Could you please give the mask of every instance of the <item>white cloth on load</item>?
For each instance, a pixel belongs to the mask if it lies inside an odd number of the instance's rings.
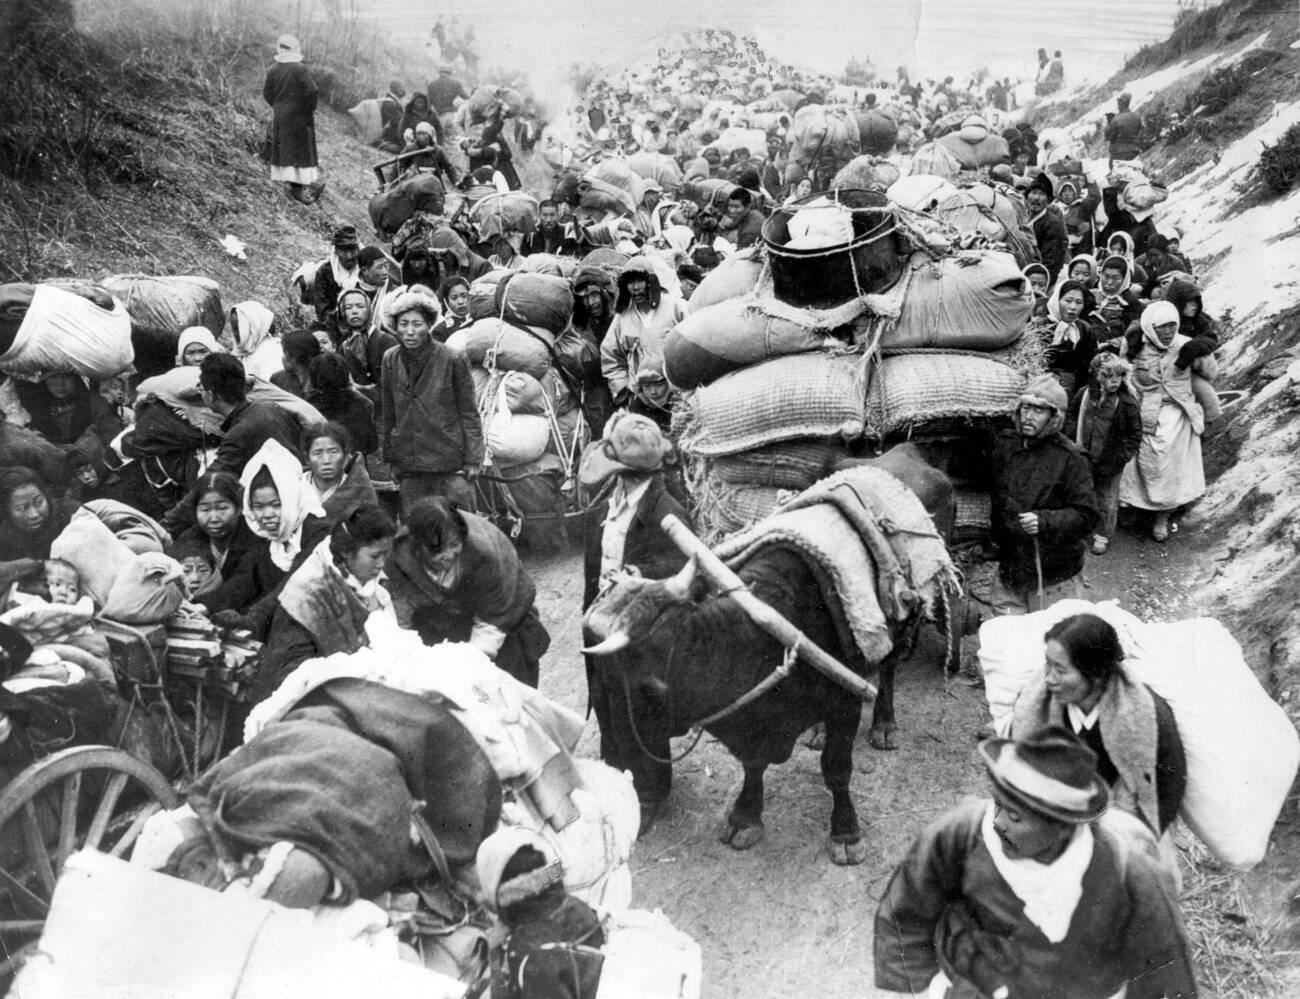
[[[790,249],[811,249],[846,245],[854,239],[853,212],[843,205],[825,198],[818,198],[799,208],[790,218],[787,223],[789,238],[784,246]]]
[[[1128,673],[1166,699],[1173,713],[1187,760],[1187,789],[1179,815],[1221,862],[1240,869],[1249,869],[1265,857],[1273,827],[1300,766],[1300,736],[1283,709],[1270,698],[1245,660],[1241,646],[1220,622],[1208,617],[1168,623],[1145,623],[1114,603],[1062,600],[1042,611],[1022,616],[996,618],[981,625],[979,659],[994,727],[1005,735],[1016,698],[1029,679],[1044,668],[1044,634],[1053,624],[1076,613],[1094,613],[1118,631]]]
[[[38,284],[11,346],[0,358],[0,369],[16,375],[35,376],[54,371],[72,371],[89,378],[108,378],[130,366],[133,359],[130,317],[124,305],[115,298],[111,311],[86,298],[54,285]]]
[[[661,911],[629,910],[607,916],[602,921],[607,943],[600,949],[604,957],[595,999],[626,999],[633,996],[643,999],[698,999],[702,990],[702,954],[698,943],[690,936],[674,927]]]

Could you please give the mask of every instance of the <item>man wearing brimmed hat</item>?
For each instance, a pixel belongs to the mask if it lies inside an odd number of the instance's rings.
[[[338,300],[342,292],[356,287],[360,278],[358,259],[360,251],[360,241],[357,228],[349,223],[335,229],[331,241],[331,254],[318,267],[313,283],[313,292],[318,320],[329,328],[334,328]]]
[[[921,833],[890,880],[876,917],[874,950],[876,987],[891,991],[961,999],[1081,999],[1195,997],[1197,991],[1189,949],[1179,912],[1142,830],[1122,817],[1104,816],[1110,796],[1097,772],[1095,754],[1068,729],[1051,725],[1020,740],[988,739],[978,749],[992,782],[992,799],[975,799],[955,807]]]
[[[1058,599],[1079,596],[1086,545],[1100,518],[1088,460],[1061,431],[1068,406],[1067,394],[1053,375],[1045,374],[1032,378],[1020,398],[1014,416],[1015,427],[999,433],[992,455],[993,492],[991,518],[991,535],[998,548],[999,571],[993,585],[992,604],[997,614],[1020,614],[1046,607]]]
[[[597,496],[586,513],[584,525],[584,612],[620,572],[633,571],[648,579],[666,579],[680,570],[687,558],[664,532],[660,523],[670,513],[689,526],[690,516],[668,490],[662,468],[674,449],[653,419],[621,410],[606,423],[603,439],[592,442],[582,454],[579,475],[581,484]],[[631,770],[642,809],[642,828],[649,828],[671,787],[671,765],[654,761],[639,745],[667,744],[668,718],[664,706],[634,695],[631,711],[619,675],[619,653],[601,657],[586,656],[590,709],[595,713],[601,733],[601,759],[618,770]],[[629,714],[635,718],[636,733],[629,727]]]

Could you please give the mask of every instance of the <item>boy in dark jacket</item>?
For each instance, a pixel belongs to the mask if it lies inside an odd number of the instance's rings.
[[[1021,398],[1015,414],[1015,429],[1003,431],[997,438],[992,457],[994,488],[992,507],[992,533],[999,550],[999,573],[993,586],[993,605],[997,614],[1021,614],[1040,609],[1061,598],[1080,596],[1078,575],[1083,568],[1086,541],[1096,527],[1099,517],[1088,460],[1061,432],[1069,400],[1057,379],[1045,374],[1032,379]]]
[[[398,346],[389,349],[382,361],[380,385],[380,443],[384,460],[390,464],[398,480],[403,511],[408,511],[415,501],[425,496],[443,496],[468,511],[476,505],[471,480],[477,477],[484,462],[484,437],[468,362],[433,339],[430,332],[441,311],[434,297],[419,290],[399,294],[387,309],[388,319],[397,332]]]
[[[1092,553],[1099,555],[1105,553],[1116,528],[1119,480],[1125,466],[1137,453],[1141,445],[1142,431],[1140,410],[1125,381],[1131,367],[1127,361],[1113,354],[1103,353],[1095,356],[1090,366],[1091,383],[1075,395],[1066,418],[1066,432],[1089,460],[1100,514],[1100,524],[1092,539]]]

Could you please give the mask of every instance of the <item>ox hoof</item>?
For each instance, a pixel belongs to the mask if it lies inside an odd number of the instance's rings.
[[[737,826],[728,821],[723,826],[719,835],[719,840],[737,850],[747,850],[758,844],[764,837],[765,829],[761,823],[757,825]]]
[[[864,838],[860,836],[850,841],[842,841],[832,838],[829,845],[831,862],[839,866],[852,866],[861,864],[865,861],[867,854],[867,845]]]
[[[869,743],[874,749],[892,751],[898,749],[898,729],[894,723],[878,725],[873,725],[869,731],[868,736]]]
[[[818,722],[805,732],[801,739],[802,744],[809,749],[816,751],[820,751],[824,749],[826,744],[826,730],[824,722]]]
[[[648,800],[642,799],[640,803],[640,822],[638,830],[638,838],[647,834],[656,822],[664,806],[664,802],[657,800]]]

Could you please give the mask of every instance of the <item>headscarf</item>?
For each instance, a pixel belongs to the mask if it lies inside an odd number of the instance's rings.
[[[207,347],[210,353],[224,352],[209,329],[202,326],[191,326],[182,331],[178,339],[177,351],[175,361],[176,366],[184,365],[184,353],[189,346],[198,344]]]
[[[301,464],[297,457],[275,439],[268,439],[249,461],[240,477],[240,483],[243,490],[243,510],[245,521],[253,534],[268,540],[272,562],[283,571],[289,571],[301,549],[302,526],[308,516],[326,517],[314,489],[305,488],[301,475]],[[272,537],[262,531],[251,509],[252,482],[263,468],[267,470],[279,495],[281,507],[280,529]]]
[[[299,63],[303,61],[303,55],[300,42],[296,36],[289,34],[282,34],[277,41],[277,52],[273,59],[278,63]]]
[[[241,360],[250,356],[271,336],[271,328],[275,318],[273,311],[257,300],[249,300],[236,304],[231,310],[232,316],[237,319],[237,324],[232,324],[235,332],[233,354]]]
[[[1135,255],[1134,248],[1134,242],[1130,234],[1122,230],[1116,230],[1109,235],[1106,240],[1106,246],[1108,255],[1116,255],[1111,251],[1109,251],[1109,246],[1114,240],[1119,239],[1123,244],[1125,248],[1119,255],[1125,258],[1130,263],[1130,274]]]
[[[1158,300],[1146,306],[1140,317],[1140,325],[1145,340],[1158,350],[1163,352],[1168,349],[1168,345],[1162,343],[1156,332],[1157,327],[1170,323],[1178,324],[1180,320],[1179,310],[1176,306],[1165,300]]]

